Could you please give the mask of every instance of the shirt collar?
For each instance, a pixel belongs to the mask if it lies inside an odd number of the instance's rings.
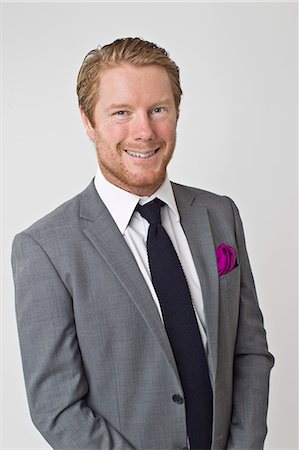
[[[180,221],[180,218],[171,184],[167,175],[163,183],[154,194],[149,197],[141,197],[124,190],[109,182],[103,175],[100,169],[98,167],[94,182],[95,188],[117,225],[122,234],[124,234],[136,207],[139,202],[143,205],[157,197],[165,203],[175,215],[176,221]]]

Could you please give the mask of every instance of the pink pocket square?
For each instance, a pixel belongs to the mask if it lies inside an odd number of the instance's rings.
[[[237,257],[236,252],[234,248],[223,243],[222,242],[216,250],[216,254],[218,270],[218,276],[222,276],[228,273],[233,270],[236,266]]]

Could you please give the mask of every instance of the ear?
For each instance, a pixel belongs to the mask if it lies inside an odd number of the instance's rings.
[[[87,134],[90,139],[94,142],[95,135],[95,131],[90,121],[83,110],[80,107],[80,112],[83,124]]]

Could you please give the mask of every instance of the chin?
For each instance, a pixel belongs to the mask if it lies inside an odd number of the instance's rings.
[[[139,181],[135,180],[128,183],[127,184],[127,185],[133,193],[137,193],[137,195],[148,196],[152,195],[160,186],[163,182],[165,178],[165,177],[161,178],[149,179],[145,180],[145,179]]]
[[[163,181],[164,180],[166,175],[166,171],[165,169],[161,170],[154,170],[149,168],[140,172],[136,171],[136,172],[131,174],[133,175],[127,178],[131,178],[131,181],[135,182],[141,185],[146,185],[146,184],[150,185],[158,183],[162,180]]]

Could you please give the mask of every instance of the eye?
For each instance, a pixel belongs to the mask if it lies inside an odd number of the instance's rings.
[[[152,112],[152,113],[156,114],[157,113],[163,112],[162,111],[165,109],[161,107],[157,107],[153,109]]]
[[[112,116],[114,120],[123,121],[128,120],[130,116],[130,112],[126,110],[120,110],[112,113]]]

